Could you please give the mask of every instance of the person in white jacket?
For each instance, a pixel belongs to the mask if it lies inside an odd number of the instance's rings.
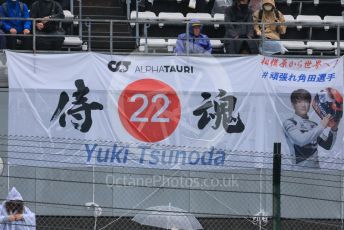
[[[295,111],[294,116],[288,119],[283,123],[285,135],[291,152],[295,157],[295,166],[303,169],[320,168],[318,156],[318,145],[327,150],[330,150],[334,145],[337,133],[338,127],[332,127],[326,136],[324,131],[332,118],[330,114],[329,114],[322,119],[319,125],[313,121],[309,120],[308,113],[310,109],[311,99],[311,95],[306,89],[297,89],[291,95],[291,101]]]
[[[35,215],[28,207],[24,206],[24,202],[22,197],[20,193],[19,193],[14,186],[9,193],[6,199],[0,207],[0,230],[36,230],[36,222]]]

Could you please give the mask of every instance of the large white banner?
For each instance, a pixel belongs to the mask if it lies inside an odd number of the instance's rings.
[[[115,56],[90,53],[50,55],[38,54],[24,54],[7,52],[10,91],[9,110],[9,155],[11,164],[62,166],[72,166],[95,165],[140,167],[210,169],[272,167],[272,148],[274,142],[282,142],[283,166],[289,168],[312,169],[316,168],[343,169],[343,129],[340,120],[342,115],[343,59],[282,59],[259,56],[238,58]]]

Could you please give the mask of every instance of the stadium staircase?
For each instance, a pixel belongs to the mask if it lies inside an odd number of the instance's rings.
[[[93,19],[110,20],[108,19],[117,20],[126,20],[127,18],[125,10],[121,4],[121,1],[117,0],[112,1],[106,0],[82,0],[82,19]],[[132,36],[132,32],[129,23],[113,23],[113,52],[132,52],[135,48],[135,40]],[[91,23],[91,49],[94,51],[110,51],[110,23]],[[84,42],[88,40],[89,30],[88,25],[84,23],[83,27],[83,40]],[[79,15],[79,8],[76,2],[74,6],[74,11],[75,15]]]

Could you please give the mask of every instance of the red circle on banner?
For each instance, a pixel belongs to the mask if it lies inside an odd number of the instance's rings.
[[[134,82],[128,85],[120,95],[118,107],[119,115],[121,121],[125,129],[135,138],[144,142],[157,142],[163,140],[172,134],[177,127],[180,120],[181,113],[180,102],[176,92],[173,88],[161,81],[152,79],[142,79]]]

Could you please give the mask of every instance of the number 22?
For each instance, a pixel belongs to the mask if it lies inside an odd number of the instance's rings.
[[[140,114],[148,107],[149,103],[148,97],[144,94],[135,94],[130,98],[130,102],[134,102],[139,98],[140,98],[144,101],[142,105],[137,111],[133,113],[130,119],[130,121],[137,122],[149,122],[149,118],[145,117],[139,117]],[[159,98],[163,99],[164,103],[162,107],[152,116],[151,121],[152,122],[168,123],[170,120],[169,118],[160,118],[159,116],[165,112],[168,107],[170,103],[170,101],[168,97],[164,94],[156,94],[152,99],[152,103],[156,103]]]

